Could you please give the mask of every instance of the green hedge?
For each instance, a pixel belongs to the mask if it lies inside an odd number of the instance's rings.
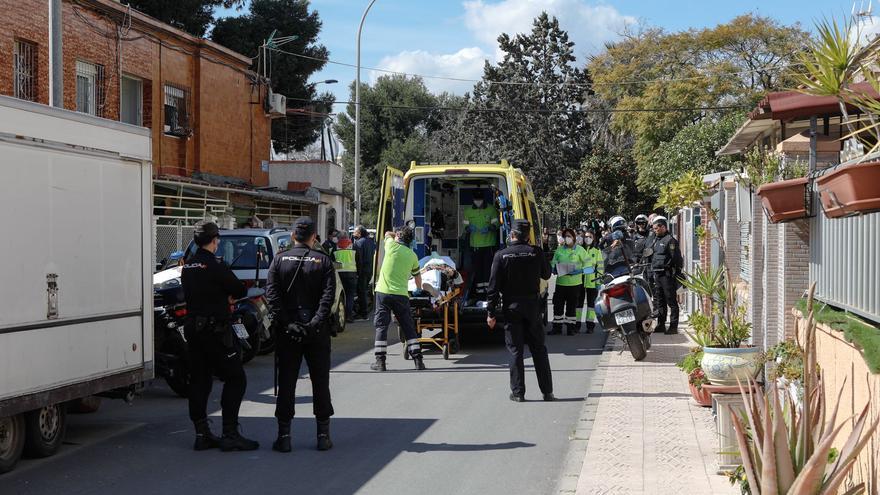
[[[839,310],[819,301],[814,302],[814,317],[817,322],[827,325],[833,329],[842,332],[846,340],[858,347],[870,371],[875,374],[880,373],[880,327],[865,321],[845,311]],[[795,306],[806,316],[807,299],[802,299]]]

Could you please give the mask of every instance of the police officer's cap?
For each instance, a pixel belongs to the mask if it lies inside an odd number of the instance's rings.
[[[524,219],[517,219],[512,222],[511,227],[511,231],[517,233],[519,237],[527,235],[531,228],[531,225],[529,221]]]
[[[306,216],[298,218],[293,224],[295,238],[308,238],[316,232],[316,225],[314,221],[311,217]]]
[[[193,234],[193,239],[195,243],[201,247],[207,244],[216,237],[220,236],[219,228],[214,222],[205,221],[197,224],[194,229]]]
[[[652,225],[657,225],[659,224],[664,226],[668,226],[668,222],[666,218],[662,216],[658,216],[653,219]]]

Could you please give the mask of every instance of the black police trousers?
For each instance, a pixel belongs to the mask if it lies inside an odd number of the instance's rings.
[[[653,272],[654,288],[654,297],[655,311],[657,315],[657,328],[662,330],[665,327],[667,318],[667,305],[668,309],[669,322],[668,331],[672,332],[677,331],[679,320],[679,306],[676,294],[678,287],[678,282],[673,273],[667,272]]]
[[[295,342],[283,335],[279,336],[276,348],[276,355],[278,370],[278,393],[276,404],[275,417],[282,422],[289,422],[294,417],[295,389],[303,359],[305,359],[312,387],[313,407],[313,412],[317,420],[325,420],[330,418],[334,413],[330,395],[331,337],[325,332],[312,339],[308,339],[302,342]]]
[[[370,295],[370,284],[372,277],[372,272],[359,271],[357,277],[357,302],[356,313],[360,315],[367,315],[369,310],[369,304],[372,298]]]
[[[214,374],[224,383],[221,397],[222,421],[224,426],[236,425],[238,421],[240,406],[245,393],[247,382],[241,359],[241,351],[237,348],[228,348],[222,344],[219,335],[207,328],[197,334],[193,325],[187,324],[184,329],[188,344],[187,349],[191,378],[189,398],[189,413],[191,421],[196,422],[207,418],[207,404],[212,388]],[[237,339],[233,339],[237,347]]]
[[[505,333],[505,342],[510,354],[510,387],[513,394],[524,395],[525,391],[524,364],[524,346],[527,345],[532,356],[540,390],[544,394],[553,393],[552,377],[543,328],[544,323],[541,319],[540,300],[511,302],[503,308],[502,321]]]

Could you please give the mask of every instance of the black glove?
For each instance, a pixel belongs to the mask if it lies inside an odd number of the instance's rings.
[[[297,322],[286,324],[285,333],[293,342],[301,342],[308,335],[309,331],[306,325]]]

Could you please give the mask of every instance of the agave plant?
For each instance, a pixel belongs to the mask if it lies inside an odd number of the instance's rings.
[[[835,495],[848,479],[859,454],[871,440],[880,423],[880,418],[869,420],[870,403],[857,418],[852,432],[840,450],[835,450],[832,445],[847,422],[842,420],[838,425],[838,410],[842,388],[830,416],[826,411],[827,404],[820,370],[816,365],[815,323],[812,308],[815,283],[809,293],[807,326],[804,348],[804,400],[802,408],[797,408],[788,394],[779,394],[775,382],[771,382],[762,394],[754,391],[759,390],[753,380],[748,387],[740,386],[745,408],[745,418],[732,414],[737,441],[749,487],[753,495],[802,494]],[[866,484],[862,483],[848,489],[843,495],[855,495],[864,493]]]

